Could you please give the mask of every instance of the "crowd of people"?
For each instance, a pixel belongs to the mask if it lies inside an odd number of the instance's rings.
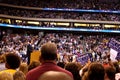
[[[119,41],[120,41],[119,39],[119,35],[117,36],[100,35],[87,35],[71,33],[49,33],[39,32],[36,36],[34,33],[34,35],[29,32],[25,31],[24,34],[19,33],[15,34],[14,34],[12,30],[7,30],[7,32],[2,32],[4,33],[1,40],[0,45],[0,54],[6,53],[9,52],[13,52],[17,53],[21,57],[25,56],[27,53],[27,48],[29,44],[30,44],[32,48],[31,49],[30,47],[31,51],[33,47],[33,49],[35,49],[39,50],[39,47],[41,47],[41,45],[47,42],[55,42],[57,45],[58,51],[61,56],[66,55],[64,54],[70,55],[74,55],[88,53],[99,53],[96,55],[98,55],[98,59],[99,61],[100,57],[98,54],[100,54],[102,55],[102,53],[105,54],[103,53],[109,52],[110,48],[107,45],[110,39],[113,38]],[[31,52],[30,49],[29,51]],[[97,58],[96,59],[97,61]]]
[[[20,17],[27,18],[35,18],[33,19],[37,18],[50,19],[61,19],[65,20],[63,19],[82,20],[88,20],[103,21],[112,21],[116,22],[120,21],[120,17],[119,14],[115,13],[101,13],[85,12],[72,12],[68,11],[70,12],[64,11],[50,11],[40,10],[28,9],[22,8],[24,9],[19,8],[15,8],[14,6],[14,8],[9,6],[10,7],[5,6],[1,6],[0,13],[1,14]],[[87,4],[85,5],[81,7],[87,7],[86,5],[91,3],[91,1],[93,5],[93,2],[94,4],[95,2],[97,6],[99,4],[100,5],[102,5],[102,7],[105,7],[100,9],[101,10],[103,10],[107,8],[111,8],[111,11],[113,7],[114,9],[116,5],[117,6],[119,6],[115,1],[115,5],[110,3],[107,3],[104,4],[98,1],[95,0],[89,1],[84,0],[80,1],[66,1],[68,0],[64,1],[66,2],[65,4],[73,2],[73,3],[76,2],[76,3],[80,2],[81,4],[84,3]],[[117,24],[117,27],[109,28],[104,27],[104,24],[100,24],[99,26],[94,26],[96,27],[92,26],[93,27],[89,26],[86,27],[78,26],[77,27],[88,29],[95,29],[99,30],[100,29],[105,30],[103,29],[107,30],[106,29],[112,30],[110,29],[115,30],[119,30],[119,26]],[[45,23],[41,21],[40,23],[36,25],[35,23],[35,26],[50,27],[62,27],[60,26],[48,23],[45,22]],[[22,22],[15,22],[15,20],[10,22],[13,24],[14,24],[26,26],[27,25],[27,26],[31,25],[29,26],[34,26],[34,24],[27,24],[27,22],[28,21],[22,20]],[[68,27],[72,27],[74,28],[75,26],[70,23]],[[7,23],[5,22],[1,20],[0,19],[0,23]],[[43,3],[44,1],[40,1],[41,4],[45,4]],[[7,0],[9,1],[5,1],[9,3],[11,1]],[[51,5],[51,3],[47,4],[45,5]],[[106,5],[107,5],[109,4],[109,7],[106,7]],[[54,2],[55,0],[51,1],[48,2]],[[15,2],[17,6],[17,3],[20,1],[16,2],[18,1]],[[27,3],[23,1],[23,5],[25,3]],[[62,4],[61,0],[60,1],[61,2],[57,1]],[[0,1],[4,3],[4,1]],[[96,10],[96,6],[94,6]],[[92,9],[93,8],[89,8],[88,9]],[[45,1],[46,3],[47,1],[47,0]],[[86,8],[83,9],[87,9],[88,8]],[[13,1],[12,3],[14,3]],[[57,3],[56,1],[55,3]],[[110,7],[111,5],[112,7]],[[49,8],[51,8],[50,6]],[[98,4],[97,4],[97,3],[98,2]],[[99,7],[101,6],[98,6]]]
[[[62,11],[64,12],[58,11],[48,11],[34,10],[19,9],[17,8],[3,7],[0,9],[0,14],[3,14],[13,16],[23,17],[30,18],[45,18],[60,19],[68,19],[83,20],[91,20],[106,21],[120,21],[120,17],[119,14],[102,13],[97,13],[85,12],[87,13],[81,12],[70,12]]]
[[[109,55],[109,47],[107,47],[107,44],[110,39],[110,38],[114,38],[119,41],[119,36],[98,35],[85,35],[69,33],[46,33],[40,32],[38,36],[38,34],[30,34],[26,33],[18,34],[12,32],[12,31],[8,30],[7,32],[3,32],[5,33],[1,41],[0,48],[1,52],[0,59],[0,80],[49,80],[62,80],[90,80],[119,80],[120,78],[120,67],[119,60],[115,62],[111,62]],[[22,60],[20,49],[23,53],[23,49],[24,49],[26,53],[27,45],[31,43],[32,46],[34,50],[40,50],[41,54],[39,58],[39,61],[34,61],[28,64],[27,61]],[[92,54],[93,58],[93,60],[88,59],[88,63],[87,61],[86,64],[82,65],[81,63],[77,61],[77,56],[73,58],[74,55],[82,54],[86,54],[86,52],[88,52]],[[38,43],[37,48],[35,48],[35,47]],[[104,61],[107,59],[109,61]],[[72,56],[72,60],[71,58],[70,56]],[[97,55],[97,57],[94,56]],[[103,62],[100,61],[104,60],[103,61]],[[38,39],[41,38],[40,40]],[[57,55],[59,54],[60,56]]]
[[[33,35],[31,31],[27,30],[19,29],[6,29],[0,28],[0,80],[120,80],[120,56],[117,57],[114,63],[110,57],[110,52],[111,48],[107,45],[111,39],[116,39],[119,43],[120,39],[119,35],[113,35],[115,36],[104,34],[93,34],[95,33],[90,34],[66,32],[56,32],[52,31],[52,32],[43,31],[39,32],[40,31],[35,30]],[[67,12],[60,12],[44,11],[32,10],[22,9],[7,7],[1,7],[0,12],[0,14],[2,14],[21,17],[32,18],[43,18],[64,19],[89,20],[111,21],[120,21],[120,17],[119,14],[97,13],[89,13]],[[119,1],[112,1],[115,3],[105,3],[99,2],[99,0],[66,0],[64,2],[61,0],[36,0],[34,1],[28,0],[20,1],[22,0],[17,0],[13,2],[9,0],[0,0],[1,3],[7,3],[17,5],[28,6],[44,8],[59,8],[80,9],[85,9],[106,10],[118,10],[119,12],[120,6]],[[41,51],[40,52],[39,61],[36,61],[30,62],[31,53],[35,50]],[[79,60],[82,55],[84,55],[88,54],[88,58],[84,58],[88,60],[83,64],[80,60],[79,62]],[[1,20],[0,22],[3,23]]]
[[[77,9],[88,9],[103,10],[120,10],[120,7],[119,0],[110,0],[112,1],[107,0],[109,1],[105,0],[106,1],[98,0],[88,0],[90,1],[86,0],[67,0],[63,1],[59,0],[50,0],[52,1],[46,0],[42,0],[38,1],[40,0],[33,1],[35,0],[30,1],[32,0],[24,0],[26,1],[19,0],[15,1],[7,0],[2,0],[0,1],[1,3],[14,4],[12,5],[27,6],[35,7],[46,8],[62,8]],[[29,1],[29,5],[28,3]]]
[[[50,41],[53,42],[55,42],[57,45],[59,54],[63,55],[64,54],[71,55],[80,53],[81,54],[85,53],[89,53],[91,49],[92,50],[94,49],[93,45],[94,46],[99,49],[99,50],[101,53],[105,53],[106,50],[108,50],[108,48],[106,48],[107,42],[102,42],[104,41],[102,40],[106,41],[105,40],[109,41],[110,38],[105,36],[98,36],[100,35],[94,36],[89,36],[79,35],[64,33],[64,35],[60,33],[46,33],[43,37],[43,32],[42,34],[40,33],[36,35],[28,34],[29,33],[21,34],[13,34],[11,33],[13,32],[8,30],[8,34],[4,34],[5,36],[4,35],[0,44],[0,50],[1,54],[8,52],[15,52],[22,57],[24,55],[28,53],[26,53],[27,49],[27,45],[30,44],[31,44],[36,50],[38,46],[39,47],[43,44]],[[117,39],[120,37],[118,36],[117,36],[118,38]]]

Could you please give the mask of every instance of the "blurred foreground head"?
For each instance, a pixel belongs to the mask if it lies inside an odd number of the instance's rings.
[[[20,66],[20,62],[21,62],[20,58],[17,54],[13,53],[10,53],[6,54],[6,61],[5,59],[6,64],[6,68],[11,69],[16,69]]]
[[[21,71],[18,71],[14,73],[13,78],[15,80],[25,80],[26,78],[25,74]]]
[[[86,72],[85,73],[83,76],[82,80],[104,80],[105,72],[103,65],[99,63],[95,62],[91,63],[88,67],[88,71]]]
[[[44,73],[43,73],[39,78],[38,80],[73,80],[70,76],[65,73],[56,71],[48,71]]]

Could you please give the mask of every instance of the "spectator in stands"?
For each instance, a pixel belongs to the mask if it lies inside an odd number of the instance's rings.
[[[115,75],[116,71],[114,67],[108,66],[109,67],[105,67],[105,79],[103,80],[115,80]]]
[[[49,71],[58,71],[63,72],[70,76],[72,79],[73,77],[72,73],[66,70],[65,70],[62,68],[56,65],[57,55],[57,47],[55,43],[47,42],[49,43],[45,43],[41,48],[41,52],[40,61],[42,64],[38,67],[28,72],[26,76],[26,80],[38,80],[38,79],[44,72]]]
[[[15,80],[26,80],[26,78],[25,74],[21,71],[18,71],[14,73],[13,78]]]
[[[73,74],[74,80],[81,80],[81,78],[79,74],[79,68],[77,64],[73,62],[69,62],[71,63],[68,63],[65,65],[65,69],[69,71]]]
[[[40,66],[41,63],[38,61],[32,61],[28,66],[28,71],[29,71],[39,66]]]
[[[102,64],[95,62],[94,62],[90,64],[88,68],[88,70],[84,75],[82,78],[82,80],[104,80],[105,73],[104,66],[103,68]]]
[[[0,73],[0,80],[14,80],[12,75],[8,72],[4,72]]]
[[[39,77],[39,79],[37,80],[72,80],[74,79],[70,77],[70,76],[63,72],[55,71],[48,71],[44,73]]]
[[[4,72],[8,72],[13,75],[16,71],[16,69],[20,66],[20,62],[21,62],[20,58],[17,54],[13,53],[9,53],[7,54],[6,55],[5,66],[7,69],[0,72],[0,73]]]

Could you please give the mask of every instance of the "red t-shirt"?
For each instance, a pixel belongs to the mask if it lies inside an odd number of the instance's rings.
[[[26,76],[26,80],[38,80],[38,79],[44,72],[49,71],[58,71],[63,72],[67,74],[71,77],[73,78],[73,77],[72,73],[58,66],[54,63],[50,62],[46,62],[48,63],[44,63],[38,67],[35,68],[29,71]]]

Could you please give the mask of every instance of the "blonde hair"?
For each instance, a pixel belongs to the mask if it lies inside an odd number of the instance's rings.
[[[20,68],[19,66],[19,71],[22,71],[25,75],[28,71],[28,67],[27,63],[21,63]]]
[[[2,54],[1,56],[0,54],[0,63],[4,63],[5,62],[5,58],[6,54]]]
[[[25,74],[21,71],[18,71],[14,73],[13,78],[15,80],[26,80],[26,78]]]
[[[13,80],[13,76],[8,72],[4,72],[0,73],[0,80]]]

